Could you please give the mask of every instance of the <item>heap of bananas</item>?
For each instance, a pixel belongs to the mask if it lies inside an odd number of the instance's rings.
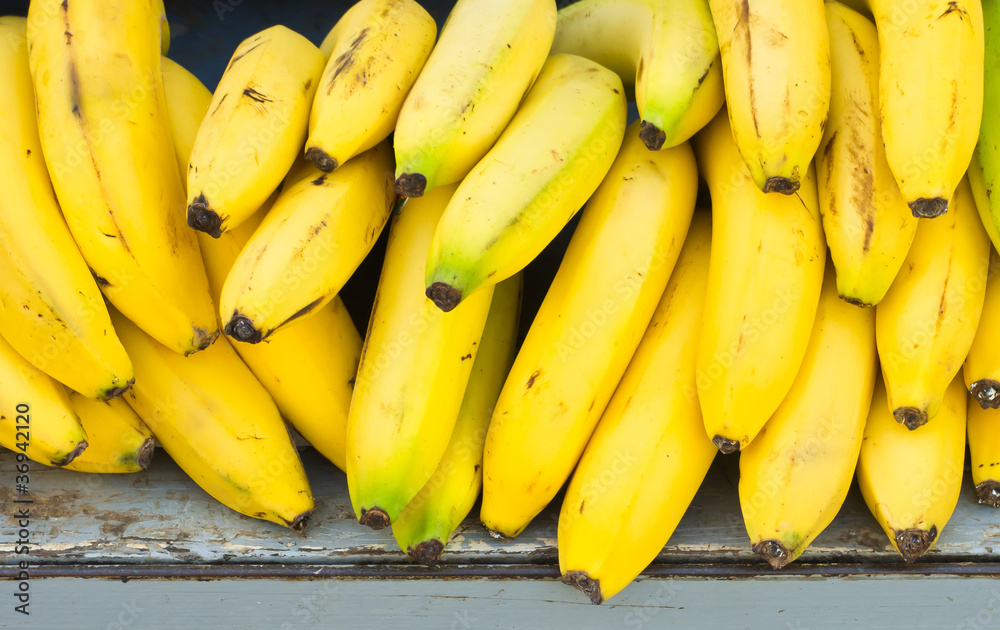
[[[286,422],[347,475],[350,498],[361,525],[390,527],[401,549],[421,563],[436,564],[450,536],[482,494],[481,521],[496,538],[512,539],[567,486],[557,529],[562,578],[599,604],[625,587],[659,554],[695,495],[716,453],[740,453],[739,496],[751,548],[777,569],[795,560],[834,518],[854,478],[894,548],[910,563],[936,543],[958,500],[967,434],[980,502],[1000,507],[1000,348],[991,337],[1000,313],[1000,116],[1000,79],[1000,0],[730,0],[582,0],[558,11],[553,0],[458,0],[442,30],[416,0],[359,0],[317,46],[281,25],[257,33],[237,47],[214,93],[169,58],[169,28],[161,0],[32,0],[27,18],[0,18],[0,389],[0,444],[43,464],[95,472],[131,472],[149,465],[155,440],[207,492],[235,511],[302,530],[315,504]],[[523,271],[583,207],[582,215],[542,304],[517,347]],[[387,228],[388,243],[366,334],[361,338],[338,295]],[[640,118],[628,125],[628,101],[635,100]]]

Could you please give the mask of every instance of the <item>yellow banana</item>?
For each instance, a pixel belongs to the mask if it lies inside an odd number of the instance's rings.
[[[452,313],[443,313],[424,297],[421,287],[422,265],[436,225],[456,186],[442,187],[421,198],[407,201],[393,216],[384,263],[364,345],[348,418],[347,439],[347,481],[352,504],[361,523],[378,530],[392,523],[433,476],[445,452],[457,418],[490,307],[493,288],[478,293]],[[350,166],[351,161],[331,176]]]
[[[319,310],[333,299],[370,251],[387,221],[395,196],[392,190],[392,154],[386,140],[328,175],[312,167],[311,174],[284,188],[260,225],[244,246],[227,277],[220,298],[220,311],[226,334],[239,342],[258,343],[267,338],[276,330]]]
[[[834,267],[840,296],[857,306],[874,306],[881,301],[902,265],[916,232],[917,224],[898,188],[885,156],[878,113],[878,41],[875,27],[869,20],[838,2],[829,2],[825,5],[830,39],[832,78],[830,113],[816,160],[820,208],[824,231]]]
[[[830,103],[831,75],[829,37],[822,0],[709,0],[719,41],[728,112],[735,142],[753,180],[760,190],[790,195],[796,191],[805,177],[821,140]]]
[[[1000,412],[994,408],[985,408],[970,399],[968,403],[967,429],[972,478],[980,504],[989,505],[995,508],[1000,507]]]
[[[187,222],[189,226],[217,238],[221,233],[238,225],[257,210],[277,187],[302,148],[306,138],[310,108],[326,61],[319,49],[302,36],[281,25],[275,25],[243,41],[234,53],[216,89],[193,146],[187,172]]]
[[[0,132],[0,173],[4,173],[0,210],[0,329],[5,339],[37,368],[88,397],[104,399],[119,395],[133,382],[132,365],[113,329],[99,289],[66,224],[54,194],[44,160],[36,122],[35,97],[29,68],[25,18],[0,17],[0,84],[6,86],[0,94],[0,109],[4,117]]]
[[[569,53],[587,57],[619,74],[627,90],[634,93],[641,121],[641,137],[650,150],[673,147],[687,140],[713,118],[723,104],[724,94],[718,41],[707,0],[582,0],[559,10],[556,33],[550,54]]]
[[[445,453],[431,478],[405,508],[392,525],[392,532],[400,548],[416,561],[430,565],[437,564],[451,534],[468,515],[480,493],[482,485],[483,448],[491,416],[505,379],[514,359],[521,303],[522,275],[518,274],[496,285],[481,341],[453,431]]]
[[[695,371],[697,344],[709,264],[711,224],[709,211],[698,211],[663,296],[627,369],[584,452],[570,482],[559,517],[558,530],[559,563],[564,582],[580,588],[594,603],[601,604],[629,584],[661,551],[695,495],[718,449],[705,436],[696,392]]]
[[[195,236],[182,222],[183,184],[178,173],[166,110],[161,72],[159,12],[152,0],[109,0],[102,2],[63,2],[59,0],[34,0],[29,7],[28,24],[29,57],[36,95],[41,144],[56,193],[72,235],[110,303],[172,351],[188,354],[206,348],[218,335],[217,322]]]
[[[92,473],[128,473],[141,471],[147,468],[153,457],[155,441],[151,432],[123,399],[117,398],[107,402],[96,401],[74,392],[69,394],[71,406],[87,433],[89,445],[85,451],[64,467],[70,470]]]
[[[815,322],[805,357],[791,390],[756,438],[740,455],[739,493],[744,522],[754,551],[778,569],[797,559],[808,546],[832,521],[840,509],[852,483],[872,398],[877,372],[874,311],[857,308],[839,299],[833,269],[829,268],[826,273]]]
[[[299,324],[280,331],[261,344],[236,343],[233,347],[271,396],[284,418],[318,451],[343,471],[345,467],[345,446],[347,417],[362,344],[362,339],[341,299],[336,296],[330,303]],[[263,208],[240,225],[215,239],[204,233],[198,235],[214,298],[218,299],[226,277],[242,249],[267,213],[268,207]]]
[[[22,456],[50,466],[64,466],[84,452],[88,445],[86,432],[71,406],[66,388],[33,366],[0,337],[0,446],[17,452],[17,461],[22,462]]]
[[[372,148],[392,133],[405,98],[434,46],[437,29],[434,19],[414,0],[360,0],[347,11],[330,32],[321,49],[329,49],[328,60],[311,108],[305,155],[321,171],[330,172],[354,156]]]
[[[690,224],[697,193],[697,170],[689,144],[651,153],[641,141],[638,122],[629,127],[624,145],[604,181],[587,204],[558,270],[535,317],[502,390],[488,431],[484,459],[484,491],[481,519],[490,531],[506,537],[515,537],[547,505],[570,476],[647,327],[670,276]]]
[[[706,431],[724,454],[735,452],[748,445],[790,390],[807,348],[822,285],[826,256],[819,214],[815,178],[811,170],[804,172],[796,196],[761,194],[736,149],[725,111],[692,140],[699,166],[711,192],[714,221],[712,255],[704,318],[699,344],[697,385]]]
[[[126,393],[125,399],[149,428],[170,457],[205,491],[225,505],[242,514],[287,526],[299,532],[305,527],[313,509],[313,497],[300,460],[279,412],[271,398],[225,339],[197,355],[183,357],[162,346],[117,312],[112,311],[113,322],[135,365],[138,383]]]
[[[585,58],[567,54],[550,57],[502,137],[460,185],[437,227],[426,266],[427,296],[442,310],[449,311],[479,288],[497,283],[521,270],[545,248],[586,201],[608,171],[622,142],[626,120],[626,104],[621,81],[614,73]]]
[[[890,408],[896,420],[910,429],[915,429],[934,418],[941,406],[947,387],[961,368],[972,346],[984,304],[990,249],[989,241],[975,208],[968,182],[963,180],[956,192],[947,215],[932,222],[921,219],[911,248],[900,272],[876,312],[877,344]]]
[[[162,72],[167,110],[176,157],[181,174],[186,173],[197,132],[208,110],[213,95],[194,75],[174,61],[164,57],[162,61]]]
[[[396,162],[396,192],[407,197],[418,197],[437,187],[462,180],[488,151],[511,120],[549,53],[556,26],[556,8],[554,0],[510,0],[500,3],[489,0],[458,0],[451,11],[438,41],[400,109],[393,140]],[[564,108],[563,112],[572,118],[570,111]]]
[[[1000,256],[991,247],[990,262],[981,317],[963,368],[964,381],[972,396],[982,408],[1000,408],[1000,355],[997,351],[996,340],[996,331],[1000,325]]]
[[[911,431],[895,421],[890,412],[882,379],[878,379],[864,433],[857,470],[858,483],[868,506],[896,549],[907,563],[913,562],[935,543],[957,504],[963,475],[966,426],[966,393],[960,378],[955,378],[947,388],[941,411],[927,426],[918,431]]]
[[[170,35],[170,29],[163,0],[155,0],[156,6],[159,11],[160,19],[160,34],[161,54],[165,56],[168,54],[171,36]]]
[[[953,194],[969,165],[978,137],[983,110],[984,84],[984,32],[983,9],[979,0],[867,0],[877,26],[880,49],[880,109],[886,156],[900,189],[914,216],[931,218],[947,212]]]

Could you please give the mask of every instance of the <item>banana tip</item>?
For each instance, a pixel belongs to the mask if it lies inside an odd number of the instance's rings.
[[[206,349],[214,343],[220,334],[220,330],[216,329],[209,331],[203,328],[195,327],[192,345],[194,349],[184,354],[186,356]]]
[[[768,178],[765,182],[763,192],[768,193],[777,193],[785,195],[791,195],[798,191],[800,185],[798,181],[785,177],[776,176]]]
[[[927,412],[915,407],[900,407],[893,410],[893,415],[896,421],[902,424],[912,431],[927,423],[928,419]]]
[[[427,181],[425,176],[418,173],[404,173],[395,180],[395,186],[397,194],[410,198],[415,197],[421,197],[424,193],[426,189]]]
[[[199,194],[188,207],[187,218],[187,222],[190,227],[196,230],[204,232],[215,238],[219,238],[222,232],[221,229],[222,220],[218,213],[210,208],[204,194]]]
[[[374,530],[380,530],[390,525],[390,518],[386,511],[378,507],[374,507],[370,509],[362,509],[359,521],[361,524],[369,527]]]
[[[296,516],[292,521],[288,522],[288,526],[295,532],[301,532],[305,529],[312,517],[312,510],[309,510]]]
[[[136,460],[136,464],[143,470],[147,468],[151,462],[155,451],[155,440],[151,438],[147,438],[142,444],[138,450]]]
[[[971,384],[969,390],[982,409],[995,409],[1000,408],[1000,382],[989,379],[982,379]]]
[[[1000,508],[1000,481],[994,480],[986,480],[976,485],[975,487],[979,504],[988,505],[995,508]]]
[[[86,440],[80,440],[74,448],[74,449],[62,458],[58,460],[53,460],[52,463],[54,466],[61,467],[69,464],[85,451],[89,444]]]
[[[739,451],[741,447],[740,442],[720,435],[715,435],[712,439],[712,441],[723,455],[731,454]]]
[[[425,294],[438,308],[444,312],[449,312],[455,308],[462,300],[462,295],[461,291],[445,283],[439,282],[433,282],[426,290]]]
[[[937,535],[937,527],[932,525],[929,530],[918,529],[896,530],[894,534],[895,541],[899,552],[907,563],[912,563],[929,549],[935,540]]]
[[[600,586],[600,581],[591,577],[584,571],[569,571],[562,576],[561,581],[582,591],[590,600],[592,604],[599,605],[604,601]]]
[[[224,329],[225,334],[237,341],[253,344],[259,343],[262,339],[262,335],[261,331],[257,329],[249,318],[235,313]]]
[[[487,532],[490,537],[496,540],[503,542],[510,542],[513,538],[498,530],[493,529],[488,526],[484,524],[483,525]]]
[[[415,547],[408,546],[406,551],[409,556],[417,562],[429,566],[436,566],[440,561],[440,557],[445,545],[440,541],[435,538],[430,540],[419,542]]]
[[[873,305],[862,300],[857,298],[851,297],[841,296],[842,299],[849,304],[861,308],[871,308]]]
[[[925,198],[921,197],[913,201],[908,204],[914,217],[921,218],[934,218],[945,214],[948,209],[948,200],[939,197],[931,198]]]
[[[780,541],[772,539],[760,541],[751,546],[752,551],[760,556],[768,562],[773,569],[781,569],[791,562],[793,558],[791,553]]]
[[[305,158],[310,161],[320,170],[327,173],[334,171],[339,165],[338,161],[325,152],[319,147],[309,147],[305,153]]]
[[[133,378],[120,387],[111,387],[101,392],[99,398],[101,401],[106,402],[114,398],[121,396],[134,385],[135,379]]]
[[[663,146],[665,142],[665,132],[661,130],[651,123],[644,120],[640,123],[639,137],[649,150],[654,151],[660,150]]]

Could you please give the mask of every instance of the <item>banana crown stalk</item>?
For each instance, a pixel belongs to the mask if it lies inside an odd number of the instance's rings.
[[[634,94],[641,120],[641,138],[650,151],[673,147],[687,140],[713,118],[723,104],[724,96],[718,41],[707,0],[582,0],[559,10],[557,29],[550,54],[571,53],[589,58],[618,73],[628,91]]]
[[[434,19],[415,0],[362,0],[351,7],[331,30],[321,47],[328,60],[312,104],[305,155],[321,171],[330,172],[354,156],[375,146],[393,131],[405,98],[434,46],[437,29]]]
[[[278,24],[243,41],[234,53],[215,91],[207,114],[198,131],[187,170],[187,222],[190,227],[217,237],[224,231],[233,228],[255,212],[279,184],[301,150],[306,138],[310,110],[326,60],[318,48],[301,35]]]
[[[418,197],[438,186],[461,181],[487,152],[510,122],[529,87],[534,82],[548,55],[556,28],[556,6],[554,0],[458,0],[450,13],[437,43],[403,103],[396,125],[393,143],[396,161],[396,192],[405,197]]]
[[[583,57],[565,54],[550,57],[514,117],[492,149],[462,181],[438,225],[426,262],[426,295],[442,310],[449,311],[481,287],[491,286],[521,270],[544,249],[588,199],[608,171],[622,142],[626,124],[626,104],[621,81],[615,73]],[[568,110],[566,102],[577,104]]]

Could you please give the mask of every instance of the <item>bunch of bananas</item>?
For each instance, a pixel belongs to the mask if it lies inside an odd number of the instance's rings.
[[[169,57],[169,27],[160,0],[32,0],[27,18],[0,17],[0,175],[0,444],[45,464],[92,472],[132,472],[149,465],[155,440],[204,489],[234,511],[302,530],[315,504],[286,422],[345,473],[358,522],[376,529],[390,527],[401,549],[417,561],[433,565],[482,492],[481,521],[495,538],[513,539],[567,486],[557,527],[562,578],[599,604],[629,584],[659,553],[687,509],[717,453],[740,453],[739,496],[751,548],[777,569],[797,559],[836,514],[855,475],[870,509],[902,557],[911,562],[934,545],[957,504],[967,435],[980,502],[1000,504],[1000,355],[991,335],[1000,315],[1000,231],[1000,118],[982,116],[1000,102],[999,0],[987,0],[687,0],[582,0],[558,11],[553,0],[458,0],[442,30],[416,0],[361,0],[346,12],[319,47],[282,25],[269,28],[240,43],[213,93]],[[542,305],[517,344],[524,269],[584,207]],[[364,339],[338,296],[388,225],[388,243]],[[13,420],[25,402],[35,408],[29,437]],[[628,125],[628,101],[635,100],[640,118]]]

